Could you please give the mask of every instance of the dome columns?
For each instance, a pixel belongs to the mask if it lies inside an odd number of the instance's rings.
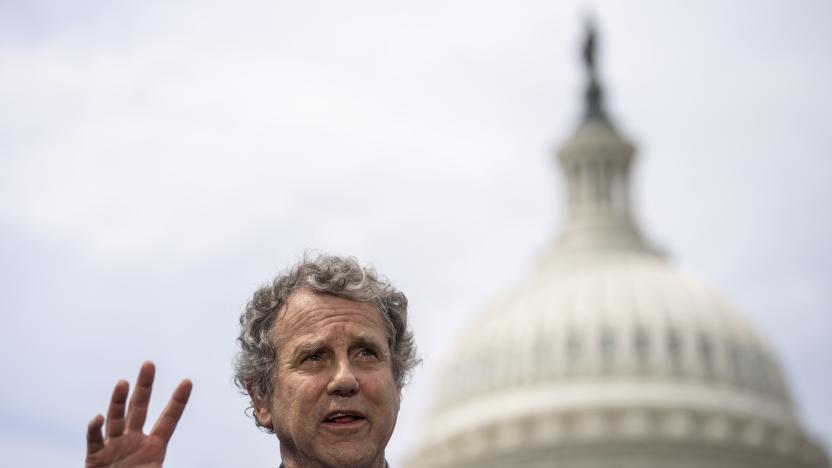
[[[591,119],[582,123],[573,136],[560,150],[558,158],[567,190],[566,222],[563,228],[559,242],[561,248],[621,248],[642,251],[654,251],[641,237],[632,214],[630,195],[630,171],[636,148],[617,134],[607,121]]]

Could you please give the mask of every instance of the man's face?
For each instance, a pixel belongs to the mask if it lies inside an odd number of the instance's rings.
[[[256,415],[261,425],[272,426],[280,442],[282,458],[287,465],[292,460],[303,466],[330,466],[359,467],[384,466],[384,449],[393,431],[399,409],[400,397],[392,372],[392,359],[381,314],[375,304],[348,300],[300,289],[291,295],[285,307],[278,311],[277,323],[272,338],[277,346],[277,354],[272,401],[257,404]]]

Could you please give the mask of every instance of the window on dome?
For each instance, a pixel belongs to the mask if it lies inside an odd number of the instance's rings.
[[[602,364],[605,369],[610,367],[614,358],[615,338],[611,328],[604,328],[601,333],[600,338],[600,344],[602,356]]]
[[[668,333],[667,342],[668,353],[671,364],[674,371],[678,371],[680,369],[682,360],[681,351],[681,340],[678,334],[675,330],[671,329]]]
[[[610,205],[611,195],[612,173],[613,168],[609,161],[604,161],[601,166],[602,172],[602,205]]]
[[[536,334],[534,339],[533,348],[535,368],[535,373],[538,375],[545,375],[551,369],[553,338],[540,334]]]
[[[751,383],[754,387],[760,390],[766,390],[767,388],[765,365],[765,361],[762,355],[755,351],[750,357],[749,363],[751,368],[752,381]]]
[[[702,361],[702,366],[705,376],[713,376],[714,371],[713,352],[713,345],[706,335],[700,335],[699,342],[700,353]]]
[[[768,391],[780,397],[788,398],[786,389],[782,385],[782,381],[779,370],[774,362],[767,358],[765,361],[767,384]]]
[[[743,375],[741,354],[739,348],[734,344],[729,345],[729,350],[728,355],[731,368],[734,378],[737,383],[742,383],[743,379]]]
[[[572,176],[572,183],[570,187],[571,190],[572,200],[574,204],[579,204],[583,202],[582,198],[582,194],[581,173],[580,166],[576,164],[571,168]]]
[[[633,337],[634,341],[633,345],[634,345],[635,354],[637,363],[640,369],[645,367],[649,357],[649,338],[647,332],[642,326],[638,326],[635,330]]]
[[[576,365],[580,357],[581,347],[580,339],[578,335],[574,331],[570,332],[566,341],[566,352],[567,356],[568,364],[570,368],[574,368]]]
[[[604,194],[602,164],[599,162],[595,162],[591,165],[593,166],[592,172],[594,175],[593,179],[594,191],[594,199],[595,203],[599,205],[603,203]]]
[[[759,368],[761,376],[761,390],[767,392],[776,393],[776,389],[774,384],[773,373],[773,369],[769,362],[763,357],[765,356],[760,355],[760,364]]]

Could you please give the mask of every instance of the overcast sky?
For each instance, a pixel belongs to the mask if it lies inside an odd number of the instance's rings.
[[[522,277],[554,238],[561,214],[561,183],[551,155],[577,122],[582,84],[578,59],[583,1],[353,1],[349,2],[0,1],[0,347],[5,384],[0,387],[0,447],[6,466],[78,466],[83,458],[85,424],[104,409],[116,379],[134,379],[141,361],[152,358],[158,367],[153,419],[179,378],[194,379],[194,394],[167,455],[171,467],[276,466],[277,444],[242,415],[247,400],[235,394],[230,375],[238,315],[252,291],[310,248],[353,255],[373,264],[409,295],[414,329],[425,363],[405,392],[399,424],[387,452],[394,466],[415,443],[439,358],[488,300]],[[593,2],[601,34],[601,69],[611,112],[620,128],[640,146],[634,198],[645,231],[683,269],[706,281],[743,310],[782,360],[806,426],[829,446],[832,441],[832,249],[832,128],[832,3],[824,1]]]

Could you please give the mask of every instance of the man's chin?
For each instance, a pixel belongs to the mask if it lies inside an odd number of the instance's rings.
[[[328,444],[323,450],[321,459],[329,466],[341,468],[366,468],[376,466],[377,462],[383,461],[383,452],[379,453],[376,447],[368,447],[366,438],[352,441],[344,441]]]

